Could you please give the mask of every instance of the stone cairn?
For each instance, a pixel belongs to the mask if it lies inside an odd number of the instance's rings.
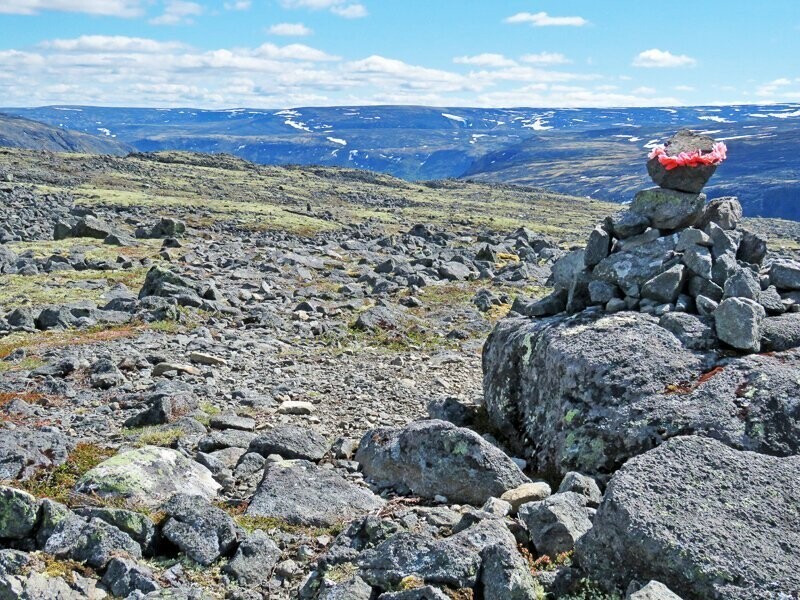
[[[588,307],[599,307],[608,312],[639,311],[661,317],[661,323],[680,338],[691,337],[685,329],[704,331],[712,342],[709,347],[721,346],[747,352],[776,349],[774,339],[762,347],[765,330],[781,332],[780,322],[767,322],[786,312],[797,312],[800,307],[800,263],[787,260],[766,261],[767,245],[764,238],[741,227],[742,209],[737,197],[722,197],[707,202],[701,190],[716,169],[716,163],[666,168],[654,153],[647,164],[649,174],[659,186],[639,191],[626,211],[607,218],[591,232],[586,248],[572,251],[554,264],[550,283],[555,289],[550,295],[528,306],[525,314],[538,317],[582,311]],[[665,144],[662,155],[675,156],[685,153],[706,154],[716,148],[714,139],[682,129]],[[794,344],[785,340],[777,345]]]

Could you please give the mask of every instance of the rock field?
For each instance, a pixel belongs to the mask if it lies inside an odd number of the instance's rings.
[[[707,203],[700,193],[650,191],[621,214],[618,207],[521,188],[460,182],[410,183],[370,173],[337,169],[260,167],[231,157],[168,153],[107,157],[0,150],[0,553],[0,598],[72,600],[105,598],[391,600],[794,598],[800,590],[798,454],[800,450],[800,262],[800,225],[783,221],[742,220],[735,198]]]

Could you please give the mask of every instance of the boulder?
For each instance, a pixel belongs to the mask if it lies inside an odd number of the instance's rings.
[[[706,198],[705,194],[691,193],[660,188],[649,188],[638,192],[635,196],[629,210],[649,219],[650,226],[656,229],[673,230],[695,225],[699,221],[703,214]]]
[[[112,525],[98,519],[85,520],[75,515],[69,515],[58,523],[44,546],[44,551],[58,558],[65,558],[85,563],[90,566],[98,569],[103,568],[115,555],[124,554],[136,559],[141,559],[141,548],[132,538]]]
[[[232,518],[225,512],[213,506],[204,497],[185,494],[176,494],[160,508],[168,517],[161,528],[162,535],[190,558],[201,565],[208,566],[222,556],[233,552],[237,539],[237,528]]]
[[[333,470],[325,469],[305,460],[295,460],[267,464],[263,477],[247,509],[247,515],[277,519],[292,525],[327,527],[353,519],[383,507],[383,501],[369,490],[347,480]]]
[[[590,511],[587,507],[588,500],[585,496],[572,492],[560,492],[540,501],[523,504],[518,511],[519,517],[527,529],[531,540],[537,552],[553,557],[561,553],[572,551],[577,540],[591,528]]]
[[[365,475],[380,485],[407,488],[417,495],[432,499],[436,496],[446,496],[450,502],[461,502],[480,506],[491,496],[499,497],[505,492],[529,481],[510,457],[471,430],[438,420],[427,420],[412,423],[402,428],[381,428],[368,431],[362,439],[356,457]]]
[[[736,349],[755,352],[760,351],[761,324],[765,316],[765,311],[763,307],[753,300],[742,298],[725,298],[714,311],[714,319],[716,332],[719,339]]]
[[[683,265],[676,265],[645,282],[641,289],[641,294],[643,298],[648,298],[656,301],[660,303],[675,303],[681,291],[684,282],[685,268]]]
[[[602,494],[596,481],[592,478],[576,472],[569,472],[564,477],[558,489],[558,493],[572,492],[576,493],[584,497],[588,506],[596,507],[602,501]]]
[[[650,581],[648,584],[629,595],[627,600],[681,600],[681,598],[660,582],[654,581]]]
[[[771,286],[772,284],[777,288],[783,290],[800,290],[800,263],[794,261],[782,260],[772,263],[769,273]]]
[[[31,536],[37,523],[39,512],[39,503],[33,496],[21,490],[5,486],[0,486],[0,540],[4,539],[19,540]]]
[[[648,173],[654,182],[661,187],[676,190],[695,193],[700,192],[716,170],[716,165],[705,165],[694,167],[679,167],[667,170],[656,157],[647,161]],[[683,152],[691,152],[699,150],[704,154],[712,151],[714,143],[712,138],[699,134],[687,129],[681,129],[671,138],[664,145],[668,155],[674,156]]]
[[[240,585],[249,587],[264,584],[271,578],[273,569],[280,559],[281,551],[272,539],[264,532],[260,530],[255,530],[240,543],[235,555],[222,569],[235,579]]]
[[[613,216],[607,217],[605,221],[607,227],[615,238],[622,240],[641,234],[650,226],[650,221],[648,217],[627,210]]]
[[[266,457],[272,454],[277,454],[286,459],[300,459],[318,462],[323,458],[330,448],[330,444],[322,434],[311,429],[294,425],[287,424],[277,426],[261,433],[250,442],[247,452],[254,452]]]
[[[735,450],[715,440],[694,436],[676,438],[630,461],[612,477],[591,529],[578,543],[576,554],[580,565],[596,580],[624,588],[632,580],[658,580],[683,597],[740,600],[762,597],[788,597],[800,587],[800,530],[797,526],[797,508],[800,504],[800,489],[797,484],[800,456],[782,458]]]
[[[19,427],[13,430],[4,429],[0,438],[0,480],[24,480],[29,478],[37,469],[54,467],[65,463],[73,443],[57,428],[48,426],[37,429],[32,429],[25,427]]]
[[[779,352],[788,350],[793,348],[800,347],[800,313],[790,313],[773,317],[768,317],[761,322],[761,350],[767,352]]]
[[[627,250],[613,253],[596,265],[593,271],[593,278],[617,285],[624,293],[636,297],[640,296],[638,290],[644,283],[658,275],[674,264],[675,250],[678,236],[670,235],[657,238]]]
[[[110,458],[96,466],[81,477],[76,484],[75,491],[88,494],[95,494],[107,498],[119,498],[128,501],[131,505],[154,508],[159,506],[177,493],[193,494],[209,499],[214,498],[220,486],[212,477],[211,473],[207,468],[171,449],[153,446],[146,446],[139,449],[124,452]]]
[[[753,272],[749,269],[744,269],[737,267],[724,282],[723,288],[724,292],[723,299],[726,298],[736,297],[748,299],[759,302],[761,295],[761,288],[758,280]]]
[[[611,247],[611,237],[603,226],[596,226],[589,237],[584,254],[584,262],[585,266],[590,267],[594,266],[609,255]]]
[[[103,507],[93,507],[91,508],[79,508],[75,510],[76,514],[88,519],[96,518],[106,522],[127,534],[140,545],[144,554],[149,555],[153,554],[157,540],[157,534],[154,522],[146,515],[139,512],[122,509]]]
[[[483,597],[488,599],[493,598],[507,600],[535,600],[541,597],[541,588],[536,582],[531,574],[530,567],[518,551],[500,544],[486,547],[481,553],[482,562],[481,581],[483,589]]]
[[[117,557],[110,560],[101,581],[115,597],[126,597],[138,591],[144,594],[158,591],[160,587],[154,575],[150,569],[132,560]]]
[[[533,482],[525,483],[513,489],[507,491],[503,493],[500,499],[510,503],[512,513],[516,513],[520,506],[526,503],[542,500],[551,495],[552,492],[550,486],[545,482]]]
[[[800,418],[792,399],[797,397],[796,370],[800,364],[800,356],[788,352],[779,360],[766,356],[732,357],[718,363],[713,355],[686,348],[673,334],[658,325],[657,318],[634,312],[608,314],[585,312],[575,316],[540,319],[507,318],[499,322],[483,347],[484,405],[492,425],[504,434],[511,449],[525,457],[532,472],[566,473],[573,470],[604,481],[630,457],[643,453],[672,436],[688,433],[713,436],[739,448],[779,455],[800,453]],[[742,411],[742,395],[748,397],[748,408]]]
[[[702,218],[699,224],[701,228],[705,227],[710,223],[714,223],[724,230],[732,230],[736,229],[741,220],[743,215],[742,207],[737,197],[720,197],[712,200],[707,204]]]
[[[420,533],[402,532],[392,536],[371,549],[362,552],[358,557],[359,575],[372,586],[387,589],[396,588],[403,579],[413,575],[426,584],[450,586],[457,589],[475,587],[480,575],[482,560],[481,553],[491,546],[498,545],[516,553],[516,541],[501,519],[486,519],[452,536],[442,539],[435,539]]]
[[[737,259],[747,263],[760,265],[763,261],[767,252],[767,242],[765,238],[749,231],[743,230],[741,240],[738,246],[737,254]]]
[[[694,350],[708,350],[716,347],[718,341],[715,330],[713,318],[708,316],[699,316],[687,313],[669,312],[659,318],[659,325],[669,331],[678,338],[686,348]]]

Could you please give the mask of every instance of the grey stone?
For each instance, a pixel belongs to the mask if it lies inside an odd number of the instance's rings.
[[[800,313],[791,313],[778,316],[768,317],[762,321],[761,328],[761,350],[766,352],[775,351],[785,351],[800,346]]]
[[[606,304],[616,298],[620,298],[620,290],[614,285],[605,281],[595,280],[589,283],[588,288],[590,300],[592,304]]]
[[[585,252],[582,248],[568,253],[554,262],[551,268],[551,275],[547,283],[557,290],[569,290],[576,275],[585,269]]]
[[[761,294],[761,289],[759,281],[750,269],[746,269],[738,268],[725,282],[723,299],[735,297],[748,299],[759,302]]]
[[[518,515],[527,528],[532,542],[537,552],[554,557],[559,554],[573,550],[576,541],[592,527],[589,510],[587,506],[587,498],[574,492],[559,492],[541,501],[524,504],[519,508]]]
[[[720,287],[724,287],[726,281],[735,273],[741,269],[733,253],[727,252],[715,259],[712,268],[712,281]]]
[[[573,470],[596,478],[602,483],[629,458],[650,449],[670,436],[688,433],[713,436],[735,447],[777,455],[800,453],[800,427],[794,414],[800,356],[788,352],[780,361],[758,355],[726,358],[723,369],[707,375],[716,365],[714,355],[686,348],[673,334],[659,326],[656,318],[636,312],[610,314],[585,312],[578,315],[533,321],[510,317],[499,322],[486,341],[483,354],[484,402],[489,422],[503,433],[510,451],[525,456],[532,472],[566,473]],[[741,415],[741,394],[747,393],[748,411]]]
[[[66,558],[80,562],[84,562],[88,565],[95,568],[102,568],[115,556],[121,553],[126,554],[136,559],[141,559],[141,548],[132,538],[115,527],[99,519],[92,519],[87,521],[75,515],[69,515],[58,523],[45,544],[44,551],[58,558]]]
[[[208,499],[215,497],[220,485],[213,480],[211,473],[207,468],[171,449],[153,446],[146,446],[142,448],[121,453],[108,459],[89,471],[80,478],[75,487],[75,491],[87,494],[96,494],[102,497],[125,499],[133,505],[153,508],[157,507],[177,493],[198,495]]]
[[[716,302],[718,302],[722,300],[724,293],[723,289],[718,285],[707,279],[696,275],[689,278],[688,293],[693,297],[704,296]]]
[[[383,506],[383,501],[369,490],[345,479],[337,473],[303,460],[295,460],[268,464],[261,482],[247,509],[248,515],[280,519],[292,525],[327,527],[359,517]]]
[[[584,264],[588,267],[594,266],[609,255],[611,247],[611,237],[603,226],[596,226],[593,230],[589,237],[584,254]]]
[[[368,431],[362,439],[356,457],[367,477],[385,486],[405,486],[417,495],[429,498],[439,495],[445,496],[452,502],[462,502],[480,506],[491,496],[500,497],[504,492],[530,481],[506,454],[471,430],[457,427],[444,421],[428,420],[414,422],[403,428],[382,428]]]
[[[707,350],[717,346],[717,338],[714,327],[714,319],[709,316],[699,316],[687,313],[671,312],[660,317],[659,325],[669,331],[678,338],[685,347],[694,350]]]
[[[507,600],[535,600],[541,597],[541,588],[534,580],[528,564],[516,549],[511,549],[503,545],[493,545],[484,549],[481,554],[482,561],[481,578],[484,598],[493,598]]]
[[[574,492],[585,497],[588,506],[596,507],[602,499],[602,494],[596,481],[590,477],[574,471],[566,473],[558,489],[558,493],[570,492]]]
[[[250,534],[240,543],[236,553],[229,563],[224,566],[223,570],[234,578],[241,585],[250,587],[263,584],[269,581],[273,570],[281,556],[281,551],[272,539],[264,532],[259,529]]]
[[[706,198],[705,194],[691,193],[660,188],[649,188],[638,192],[635,196],[629,210],[648,218],[650,222],[650,226],[657,229],[672,230],[695,225],[702,216]]]
[[[595,266],[593,273],[594,278],[618,285],[626,295],[638,298],[640,286],[674,264],[674,252],[677,241],[677,236],[672,235],[663,237],[625,252],[615,252]]]
[[[736,229],[742,218],[743,213],[741,205],[737,197],[721,197],[711,200],[707,205],[699,226],[704,227],[711,222],[715,223],[724,230],[731,230]]]
[[[357,560],[361,577],[371,585],[384,589],[396,587],[407,576],[416,576],[426,584],[446,585],[457,589],[476,586],[482,562],[481,554],[486,548],[498,544],[510,550],[516,548],[516,541],[500,519],[486,519],[445,539],[434,539],[421,534],[406,532],[398,533],[374,547],[361,553]]]
[[[684,251],[691,247],[696,245],[705,246],[711,246],[712,244],[710,236],[700,229],[689,227],[680,232],[676,250],[680,252]]]
[[[643,233],[650,225],[650,220],[645,216],[627,210],[619,214],[606,219],[606,223],[614,237],[618,239],[626,239]]]
[[[53,427],[42,427],[38,429],[32,429],[25,427],[19,427],[13,430],[4,429],[0,438],[0,480],[28,479],[37,469],[42,468],[54,467],[64,463],[71,448],[71,442],[61,431]]]
[[[330,448],[330,444],[322,434],[312,429],[288,424],[286,425],[278,425],[272,429],[263,432],[250,442],[247,452],[255,452],[265,457],[273,454],[277,454],[286,459],[302,459],[317,462],[323,458]]]
[[[712,253],[715,259],[725,254],[731,254],[736,256],[739,247],[739,243],[743,235],[741,232],[729,230],[723,230],[720,226],[712,222],[706,225],[704,229],[711,239],[712,243]]]
[[[737,259],[747,263],[760,265],[766,256],[767,250],[767,240],[762,236],[746,230],[742,230],[743,234],[737,250]]]
[[[162,535],[180,549],[191,559],[202,565],[210,565],[221,556],[233,553],[237,539],[237,530],[233,519],[225,512],[213,506],[204,497],[178,493],[161,507],[168,517],[162,527]]]
[[[740,350],[756,352],[760,351],[761,323],[765,315],[764,308],[755,301],[743,298],[727,298],[722,301],[714,312],[715,328],[719,339],[731,346]]]
[[[631,460],[612,477],[594,521],[594,527],[578,543],[576,557],[589,576],[599,581],[624,587],[633,579],[660,581],[680,595],[692,598],[743,600],[752,598],[789,596],[800,587],[800,555],[794,550],[800,546],[800,531],[796,526],[800,492],[797,483],[800,456],[782,458],[735,450],[716,440],[695,436],[674,438],[653,450]]]
[[[558,289],[541,299],[526,306],[524,312],[522,312],[525,316],[540,317],[558,314],[566,310],[568,295],[568,291],[563,289]]]
[[[693,167],[679,167],[667,170],[656,157],[647,161],[647,172],[656,184],[665,188],[696,193],[700,191],[715,172],[717,165],[704,165]],[[669,155],[676,155],[685,152],[701,151],[703,153],[709,153],[713,149],[714,139],[686,129],[681,129],[665,143],[665,149]]]
[[[674,303],[677,299],[683,286],[685,275],[685,267],[682,265],[675,265],[644,283],[641,289],[641,296],[662,303]]]
[[[19,540],[30,536],[33,532],[37,522],[39,513],[39,503],[33,496],[24,491],[5,486],[0,486],[0,539],[8,539]]]
[[[719,303],[703,295],[699,295],[695,298],[695,302],[697,307],[698,313],[701,317],[704,316],[709,316],[713,314],[717,307],[718,307]]]
[[[357,575],[347,580],[336,584],[332,586],[321,589],[317,596],[317,600],[372,600],[373,596],[373,588]]]
[[[151,570],[146,567],[128,559],[117,557],[110,560],[101,581],[113,595],[120,597],[125,597],[137,591],[146,594],[159,590],[160,586]]]
[[[146,515],[138,512],[122,509],[102,507],[80,508],[74,512],[88,519],[96,518],[106,522],[127,534],[141,546],[144,555],[152,555],[155,550],[155,546],[158,539],[156,528],[152,520]]]
[[[761,291],[758,298],[759,303],[763,306],[769,315],[776,315],[784,313],[787,310],[782,301],[782,299],[775,286],[770,286]]]
[[[627,600],[681,600],[681,598],[660,582],[654,581],[650,581],[648,584],[629,595]]]
[[[780,290],[800,290],[800,263],[795,261],[783,260],[772,263],[769,273],[770,279],[770,283]]]
[[[57,525],[63,520],[73,514],[66,506],[62,504],[47,498],[43,498],[40,503],[40,515],[36,533],[36,543],[38,548],[43,548],[49,538],[53,533]]]
[[[638,235],[621,240],[617,242],[614,248],[614,252],[622,252],[629,251],[652,242],[661,237],[661,233],[658,229],[648,228],[646,231]]]
[[[702,246],[692,246],[685,251],[683,255],[682,261],[694,274],[707,280],[712,279],[712,258],[710,250],[706,247]]]

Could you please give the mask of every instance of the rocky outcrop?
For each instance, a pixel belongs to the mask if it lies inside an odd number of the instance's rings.
[[[633,579],[642,580],[655,579],[684,597],[734,600],[761,597],[788,597],[800,587],[800,533],[797,527],[797,508],[800,504],[800,491],[797,484],[800,456],[783,458],[734,450],[717,441],[699,437],[678,437],[630,461],[612,477],[591,529],[578,543],[577,554],[581,565],[595,580],[624,587]]]
[[[631,457],[644,452],[675,435],[694,433],[713,437],[738,448],[785,456],[800,452],[800,413],[793,399],[797,394],[796,374],[800,358],[795,352],[779,357],[757,356],[723,358],[701,351],[687,349],[677,337],[659,325],[655,317],[630,311],[611,315],[595,310],[580,314],[539,319],[509,318],[500,322],[485,343],[483,359],[485,407],[494,426],[505,435],[516,450],[525,451],[534,471],[562,473],[573,470],[606,478]]]

